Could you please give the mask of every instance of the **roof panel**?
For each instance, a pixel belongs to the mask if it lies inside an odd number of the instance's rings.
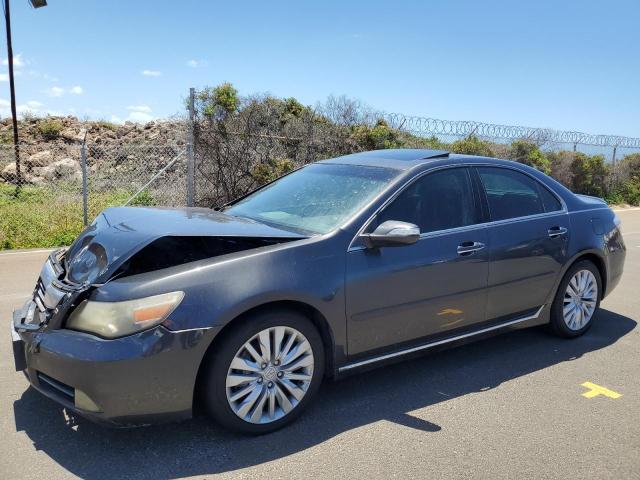
[[[400,169],[408,169],[429,159],[444,158],[449,157],[449,152],[444,150],[412,149],[386,149],[356,153],[321,161],[325,163],[347,164],[358,165],[379,166]]]

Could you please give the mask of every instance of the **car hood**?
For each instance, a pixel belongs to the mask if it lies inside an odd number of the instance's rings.
[[[113,207],[105,210],[84,230],[71,246],[64,257],[67,269],[66,277],[69,283],[87,283],[86,279],[78,280],[81,270],[93,269],[97,274],[90,278],[88,283],[99,283],[105,280],[127,260],[150,243],[164,237],[201,237],[269,239],[293,240],[306,237],[299,234],[243,218],[229,215],[206,208],[183,208]]]

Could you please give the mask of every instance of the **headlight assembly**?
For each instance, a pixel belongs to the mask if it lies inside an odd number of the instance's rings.
[[[166,319],[180,303],[184,296],[183,292],[179,291],[138,299],[118,302],[84,301],[73,311],[66,324],[67,328],[95,334],[101,337],[111,339],[133,334],[156,326]]]

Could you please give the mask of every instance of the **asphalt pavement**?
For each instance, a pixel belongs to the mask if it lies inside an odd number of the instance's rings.
[[[0,252],[0,316],[7,326],[4,342],[0,334],[0,479],[171,479],[195,476],[209,479],[217,475],[233,478],[469,478],[640,479],[640,308],[640,209],[619,212],[628,251],[624,276],[618,288],[603,301],[592,329],[580,339],[564,340],[551,336],[542,328],[517,331],[325,384],[316,401],[295,424],[271,435],[249,438],[228,433],[204,417],[180,423],[128,430],[112,430],[66,415],[62,408],[30,388],[24,376],[13,369],[8,323],[12,309],[20,306],[29,295],[48,251]]]

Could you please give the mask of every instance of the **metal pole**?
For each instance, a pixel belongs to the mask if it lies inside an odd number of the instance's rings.
[[[616,163],[616,161],[617,145],[613,147],[612,164],[614,167]]]
[[[85,130],[80,152],[81,156],[82,180],[83,204],[83,221],[85,226],[89,225],[88,224],[88,187],[87,164],[86,137],[86,132]]]
[[[194,143],[194,129],[195,107],[195,88],[190,88],[188,108],[189,112],[187,148],[187,206],[191,207],[194,206],[195,188],[195,166]]]
[[[16,172],[16,179],[17,189],[21,187],[22,179],[19,146],[18,130],[16,106],[13,61],[13,54],[11,33],[10,12],[10,0],[4,0],[4,7],[6,30],[8,63],[9,77],[10,95],[14,145]]]

